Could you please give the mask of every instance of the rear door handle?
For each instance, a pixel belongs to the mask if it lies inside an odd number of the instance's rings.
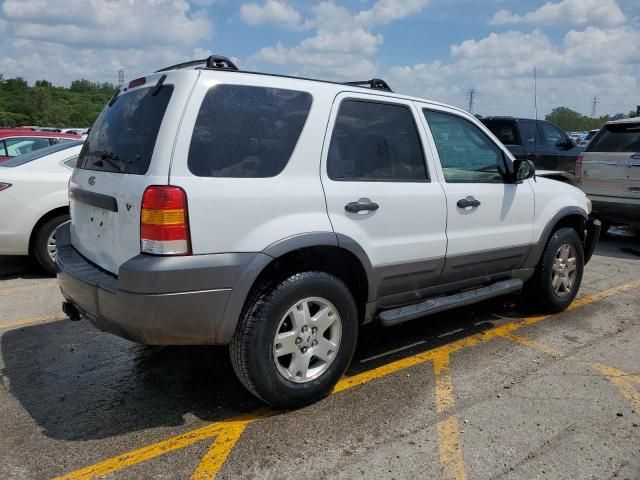
[[[362,211],[374,211],[378,210],[379,206],[378,204],[366,198],[362,198],[355,202],[351,202],[345,205],[345,210],[350,213],[358,213]]]
[[[457,207],[462,209],[470,207],[475,208],[481,205],[481,202],[477,200],[472,196],[468,196],[465,198],[461,199],[457,201]]]

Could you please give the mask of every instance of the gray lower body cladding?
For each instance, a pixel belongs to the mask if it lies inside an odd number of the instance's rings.
[[[187,257],[157,257],[142,255],[133,258],[121,266],[118,278],[100,269],[81,256],[70,244],[69,225],[65,224],[57,231],[58,255],[58,279],[63,296],[99,329],[143,344],[162,345],[226,344],[230,341],[239,313],[238,302],[233,300],[235,286],[242,292],[245,288],[242,279],[259,254],[250,253],[191,256]],[[269,262],[265,258],[260,264]]]

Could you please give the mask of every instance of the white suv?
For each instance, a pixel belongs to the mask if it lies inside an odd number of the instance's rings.
[[[315,401],[330,391],[351,362],[360,326],[374,320],[389,326],[527,287],[541,309],[559,311],[567,307],[578,291],[584,267],[597,243],[599,223],[589,218],[590,204],[582,190],[535,175],[530,161],[515,161],[507,149],[474,117],[457,108],[393,93],[382,80],[345,84],[240,71],[225,57],[212,58],[175,66],[136,80],[109,102],[92,128],[70,182],[71,222],[57,231],[59,280],[65,298],[64,311],[73,319],[85,317],[102,330],[145,344],[229,344],[234,369],[246,387],[261,399],[276,406],[295,407]]]

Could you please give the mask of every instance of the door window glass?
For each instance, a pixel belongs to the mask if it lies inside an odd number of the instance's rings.
[[[328,154],[327,166],[329,178],[339,181],[381,181],[412,182],[428,180],[422,147],[412,113],[408,107],[401,105],[355,100],[346,100],[341,104],[334,128]]]
[[[14,157],[49,146],[49,142],[48,138],[26,137],[17,137],[4,140],[7,152],[7,156]]]
[[[424,113],[435,141],[443,171],[445,179],[448,183],[504,183],[500,170],[504,164],[504,158],[501,149],[479,128],[469,121],[456,115],[424,109]]]
[[[539,139],[536,138],[537,132],[535,122],[529,121],[520,121],[518,123],[522,140],[522,145],[525,147],[529,147],[533,148],[539,143]]]
[[[545,146],[550,147],[556,147],[562,145],[566,143],[566,137],[563,132],[553,125],[547,123],[541,122],[540,124],[541,132],[543,140]]]

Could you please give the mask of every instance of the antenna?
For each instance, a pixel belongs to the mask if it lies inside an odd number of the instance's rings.
[[[475,97],[475,89],[471,88],[468,93],[468,113],[473,114],[474,105]]]
[[[534,78],[534,98],[535,118],[536,122],[535,123],[534,146],[534,155],[537,159],[537,150],[538,128],[538,118],[537,95],[537,71],[535,63],[533,68]]]
[[[594,118],[596,117],[597,108],[597,104],[600,103],[597,98],[597,96],[594,96],[592,100],[592,106],[591,113],[591,117]]]

